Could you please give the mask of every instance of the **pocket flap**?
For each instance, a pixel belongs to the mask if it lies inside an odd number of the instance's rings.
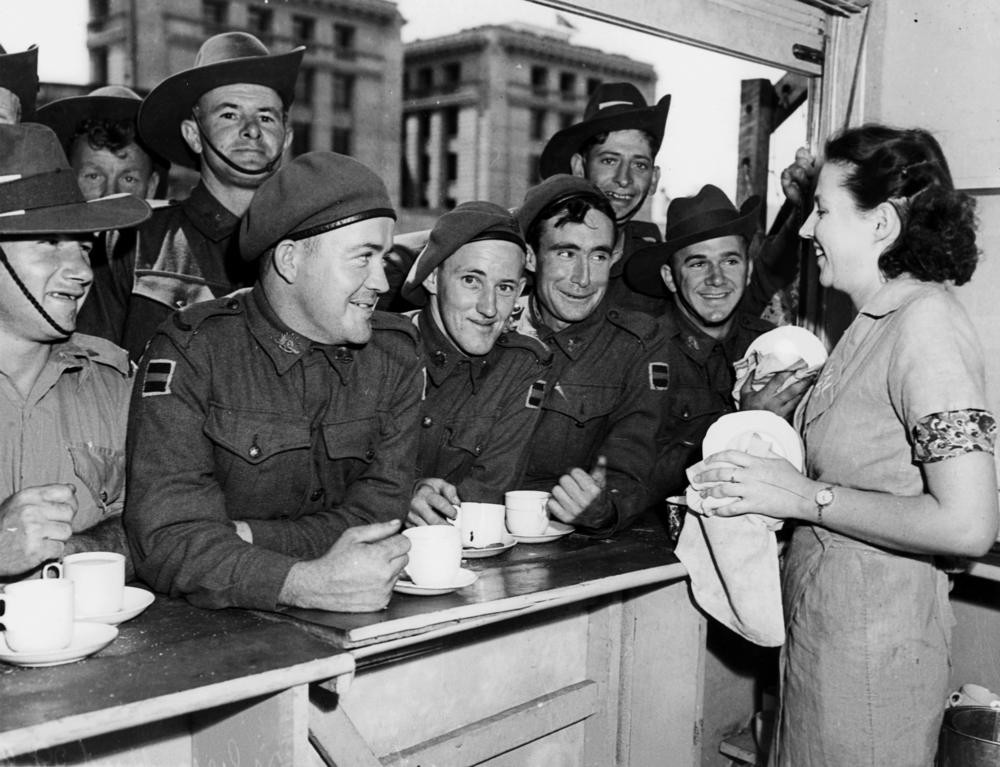
[[[252,464],[258,464],[282,452],[298,449],[307,449],[310,445],[310,432],[308,422],[300,418],[290,419],[287,415],[238,410],[212,406],[204,426],[204,433],[215,443]]]

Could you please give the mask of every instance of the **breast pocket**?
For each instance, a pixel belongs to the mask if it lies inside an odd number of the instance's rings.
[[[372,463],[377,457],[381,433],[388,435],[392,427],[383,419],[376,416],[329,423],[323,425],[323,434],[327,456],[334,461],[347,461],[356,462],[359,468]]]
[[[541,424],[533,448],[532,464],[536,466],[545,463],[551,473],[561,473],[568,466],[588,466],[593,461],[608,428],[608,420],[622,396],[618,387],[560,382],[551,390],[542,406],[543,412]]]
[[[465,458],[472,459],[482,454],[486,448],[496,419],[492,416],[483,416],[472,418],[467,418],[456,422],[448,428],[447,447]]]
[[[125,484],[125,458],[124,451],[95,445],[91,443],[70,444],[68,448],[71,456],[75,474],[81,484],[87,488],[102,517],[107,514],[108,507],[120,500],[124,492]]]
[[[735,409],[719,393],[696,387],[679,387],[672,390],[671,395],[668,399],[669,404],[659,431],[659,443],[683,441],[693,445],[699,444],[709,426],[722,415]]]

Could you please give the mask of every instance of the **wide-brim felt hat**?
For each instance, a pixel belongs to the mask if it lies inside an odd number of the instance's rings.
[[[664,96],[654,105],[650,106],[635,86],[630,83],[616,83],[602,83],[596,87],[586,106],[583,120],[558,132],[551,137],[544,148],[539,161],[539,172],[543,179],[558,173],[572,173],[570,159],[591,138],[602,133],[624,130],[642,130],[653,136],[654,144],[651,148],[655,157],[662,142],[671,100],[670,94]]]
[[[401,289],[402,296],[414,305],[421,306],[426,302],[426,292],[423,287],[423,282],[434,269],[463,246],[476,241],[499,240],[511,242],[519,246],[523,252],[526,248],[521,230],[514,216],[506,209],[493,203],[482,201],[464,202],[439,218],[432,229],[426,244],[413,264]]]
[[[669,263],[670,257],[677,251],[692,244],[730,235],[744,236],[749,241],[758,229],[761,197],[751,196],[737,209],[724,192],[714,185],[705,185],[695,196],[672,199],[668,209],[664,241],[635,251],[625,266],[624,274],[627,284],[635,290],[650,296],[664,297],[671,295],[660,275],[661,266]]]
[[[0,125],[0,236],[88,233],[132,227],[151,217],[150,206],[128,193],[86,201],[78,185],[75,172],[70,166],[55,134],[50,128],[36,123],[23,123],[19,125]]]
[[[20,102],[21,114],[21,122],[33,119],[39,83],[37,69],[38,47],[33,45],[23,52],[7,53],[0,44],[0,87],[6,88],[17,96]]]
[[[217,87],[242,83],[261,85],[276,90],[286,110],[294,100],[295,84],[305,48],[300,46],[284,54],[272,54],[255,36],[242,32],[226,32],[209,38],[199,50],[193,67],[165,79],[152,90],[143,101],[138,114],[139,133],[145,143],[164,158],[184,166],[197,168],[199,158],[190,149],[181,134],[181,122],[191,117],[194,106],[203,94]]]

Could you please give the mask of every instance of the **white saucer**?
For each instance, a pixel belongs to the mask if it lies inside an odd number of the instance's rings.
[[[0,661],[19,666],[53,666],[80,660],[102,649],[118,636],[118,630],[115,626],[79,621],[75,621],[72,641],[69,647],[58,650],[39,652],[14,652],[7,646],[5,638],[0,635]]]
[[[769,411],[751,410],[725,414],[717,419],[708,429],[702,443],[702,455],[707,457],[726,450],[746,450],[748,441],[755,435],[759,436],[774,453],[786,459],[797,469],[801,471],[803,464],[803,446],[800,436],[783,418]]]
[[[790,366],[801,358],[809,368],[815,368],[824,364],[828,355],[825,345],[818,337],[805,328],[790,325],[779,327],[766,332],[757,337],[749,346],[746,353],[747,357],[752,352],[763,354],[772,354]]]
[[[405,594],[430,596],[449,593],[468,586],[475,582],[478,578],[478,574],[465,568],[461,568],[456,582],[449,586],[443,587],[431,587],[418,585],[406,578],[405,573],[395,584],[394,591]]]
[[[479,548],[470,547],[462,549],[462,559],[468,559],[484,558],[496,556],[512,548],[518,542],[515,538],[509,534],[505,534],[500,542],[485,547]]]
[[[80,617],[76,620],[89,622],[116,625],[131,619],[135,617],[146,609],[155,599],[154,594],[144,589],[126,586],[124,590],[123,607],[118,612],[97,616]]]
[[[575,529],[573,526],[554,520],[550,520],[548,528],[544,534],[536,536],[528,536],[514,535],[515,540],[520,543],[534,544],[550,542],[569,534]]]

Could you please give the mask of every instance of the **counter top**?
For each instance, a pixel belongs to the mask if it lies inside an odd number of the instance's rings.
[[[476,572],[479,578],[471,585],[453,593],[436,596],[394,595],[387,609],[376,613],[338,613],[292,608],[283,609],[280,614],[293,617],[359,658],[375,651],[364,649],[377,644],[380,652],[392,644],[406,644],[418,639],[446,634],[532,612],[624,590],[685,577],[687,573],[675,556],[659,517],[645,517],[632,528],[610,539],[593,539],[575,534],[544,544],[520,543],[496,557],[463,560],[463,566]]]

